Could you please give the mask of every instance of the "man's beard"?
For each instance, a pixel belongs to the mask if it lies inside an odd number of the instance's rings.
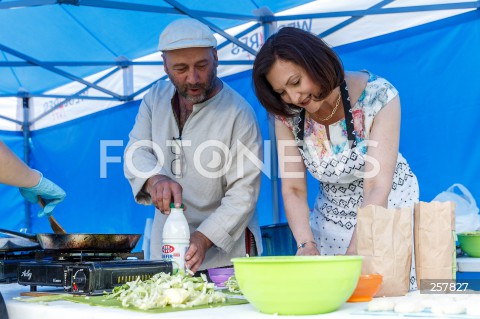
[[[197,83],[193,85],[189,84],[181,85],[178,83],[174,77],[170,77],[170,79],[176,88],[179,94],[187,100],[195,104],[201,103],[207,100],[212,92],[215,88],[216,82],[216,70],[214,67],[209,74],[206,83]],[[204,91],[199,95],[194,96],[187,94],[189,89],[198,89]]]

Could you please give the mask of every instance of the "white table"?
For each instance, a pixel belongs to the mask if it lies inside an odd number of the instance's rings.
[[[457,271],[460,272],[480,272],[480,258],[466,257],[460,257],[456,259],[457,263]]]
[[[354,318],[381,318],[381,316],[352,315],[352,312],[359,312],[366,308],[367,303],[346,303],[338,310],[329,314],[310,316],[274,316],[260,313],[250,304],[184,311],[160,314],[149,314],[118,309],[97,307],[65,301],[57,301],[44,304],[38,303],[29,303],[11,299],[19,296],[21,292],[29,292],[29,287],[23,286],[16,284],[4,284],[0,286],[0,290],[6,303],[9,316],[9,319],[41,319],[45,318],[52,319],[60,318],[65,319],[121,319],[142,318],[184,318],[207,319],[235,319],[278,318],[343,318],[347,317]]]

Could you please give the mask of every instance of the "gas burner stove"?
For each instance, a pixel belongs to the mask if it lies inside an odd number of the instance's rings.
[[[145,280],[150,278],[155,274],[160,272],[171,273],[175,273],[179,268],[171,262],[159,261],[145,261],[143,252],[131,253],[80,252],[68,253],[62,252],[60,253],[54,253],[51,259],[28,261],[18,263],[17,271],[18,275],[18,283],[26,286],[30,286],[30,291],[37,291],[37,286],[47,286],[59,288],[69,293],[90,295],[99,294],[138,278]]]
[[[172,274],[178,272],[178,267],[171,262],[163,261],[122,260],[118,261],[86,262],[67,266],[67,284],[64,288],[66,292],[78,294],[87,294],[89,295],[100,294],[115,287],[137,279],[145,280],[149,279],[154,275],[161,272]]]
[[[73,262],[96,261],[121,260],[129,260],[127,259],[136,260],[144,260],[144,251],[136,252],[91,252],[91,251],[59,252],[54,251],[52,254],[54,260],[62,262],[65,261]]]
[[[22,250],[20,251],[0,251],[0,283],[7,283],[5,284],[16,282],[18,277],[17,272],[18,265],[23,262],[38,262],[43,260],[47,260],[52,258],[52,254],[48,252],[42,250],[38,251],[34,250]]]

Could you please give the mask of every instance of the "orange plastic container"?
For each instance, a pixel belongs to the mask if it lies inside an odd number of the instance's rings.
[[[366,302],[371,301],[373,297],[379,290],[381,286],[383,276],[379,274],[371,274],[367,275],[361,275],[358,282],[356,287],[351,297],[346,302]]]

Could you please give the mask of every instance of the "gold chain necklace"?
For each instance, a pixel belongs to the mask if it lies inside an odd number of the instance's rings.
[[[335,106],[331,113],[331,114],[326,117],[322,119],[323,118],[318,118],[315,113],[311,115],[313,115],[314,119],[317,119],[323,122],[328,120],[331,119],[336,112],[340,102],[341,98],[341,94],[340,92],[336,102]]]

